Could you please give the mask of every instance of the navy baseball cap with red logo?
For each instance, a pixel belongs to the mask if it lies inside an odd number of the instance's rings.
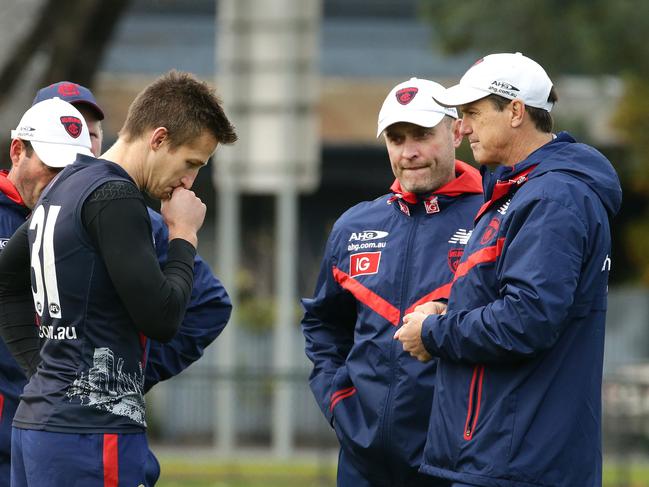
[[[104,120],[104,114],[91,91],[87,88],[79,84],[67,81],[62,81],[50,85],[39,90],[34,98],[32,105],[48,99],[57,97],[74,105],[85,104],[97,115],[98,120]]]

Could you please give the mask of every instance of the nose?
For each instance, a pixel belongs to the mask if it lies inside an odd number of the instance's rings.
[[[406,137],[403,146],[403,154],[402,152],[403,157],[408,159],[412,159],[417,157],[419,153],[419,147],[416,141],[410,137]]]
[[[460,126],[460,132],[462,136],[465,136],[473,132],[470,124],[467,118],[463,116],[462,121],[462,122]]]
[[[191,189],[196,178],[199,170],[195,170],[190,172],[186,174],[181,178],[181,182],[182,186],[186,189]]]

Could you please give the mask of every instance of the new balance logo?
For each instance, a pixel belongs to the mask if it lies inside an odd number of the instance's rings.
[[[501,215],[505,215],[505,213],[506,213],[511,201],[511,198],[510,198],[497,210]]]
[[[453,244],[458,243],[462,245],[466,245],[470,238],[473,230],[468,231],[465,229],[459,228],[453,235],[448,242]]]
[[[607,254],[605,259],[604,260],[601,272],[610,271],[612,262],[610,256]]]

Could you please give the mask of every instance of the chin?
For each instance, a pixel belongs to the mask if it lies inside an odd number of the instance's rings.
[[[146,194],[151,198],[157,200],[164,200],[169,198],[169,193],[163,193],[156,191],[146,191]]]

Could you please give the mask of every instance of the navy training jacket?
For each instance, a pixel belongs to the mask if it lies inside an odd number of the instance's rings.
[[[341,445],[356,468],[375,485],[404,486],[417,470],[421,460],[435,381],[435,363],[422,364],[403,351],[401,344],[393,336],[403,316],[417,305],[428,301],[447,298],[454,271],[460,259],[476,213],[482,201],[479,172],[458,160],[455,168],[458,177],[426,199],[419,201],[415,195],[401,192],[397,180],[391,189],[395,192],[372,201],[360,203],[344,213],[335,224],[328,240],[314,297],[302,300],[305,313],[302,323],[307,355],[314,365],[310,380],[310,386],[324,415],[334,427]]]
[[[586,487],[601,486],[601,394],[607,285],[611,261],[610,219],[616,214],[622,201],[618,176],[608,160],[592,147],[578,143],[564,132],[513,167],[499,167],[492,175],[483,169],[485,201],[456,273],[445,316],[434,315],[425,319],[422,334],[426,349],[438,359],[436,392],[431,410],[429,431],[421,471],[429,475],[484,487]]]
[[[205,348],[212,343],[223,330],[231,316],[232,306],[229,296],[219,279],[214,276],[209,266],[197,253],[194,260],[194,279],[191,297],[181,326],[172,340],[164,344],[149,339],[149,350],[145,376],[144,392],[146,392],[157,383],[177,375],[202,356]],[[168,229],[160,214],[149,209],[156,252],[161,266],[166,263],[168,246]]]
[[[11,434],[12,422],[19,400],[19,396],[27,382],[26,378],[22,370],[13,357],[2,340],[0,340],[0,487],[9,487],[9,477]],[[0,251],[18,227],[24,223],[30,211],[24,204],[20,195],[15,187],[7,178],[7,171],[0,171]]]

